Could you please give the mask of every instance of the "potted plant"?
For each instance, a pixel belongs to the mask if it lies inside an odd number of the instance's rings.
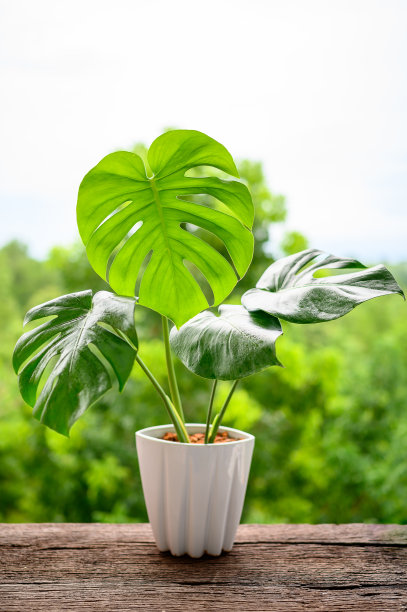
[[[252,228],[254,213],[250,192],[242,182],[211,176],[196,176],[192,170],[200,166],[211,166],[233,177],[239,176],[231,155],[220,143],[198,131],[174,130],[162,135],[152,143],[145,161],[135,153],[117,152],[104,157],[84,178],[79,189],[77,213],[79,231],[92,267],[107,281],[114,292],[87,290],[65,295],[30,309],[23,323],[49,318],[20,337],[12,357],[24,400],[33,407],[33,417],[65,436],[77,419],[117,381],[121,392],[136,361],[153,385],[166,410],[171,424],[138,431],[136,437],[141,474],[148,512],[158,547],[177,555],[186,553],[195,557],[231,549],[242,508],[254,442],[252,435],[221,426],[225,412],[239,380],[270,366],[281,366],[276,354],[276,340],[282,333],[280,319],[302,324],[328,321],[342,316],[366,300],[393,293],[404,294],[389,271],[383,265],[367,268],[357,260],[340,258],[311,249],[284,258],[271,264],[254,288],[242,295],[241,305],[221,305],[217,311],[207,309],[221,304],[247,270],[253,254]],[[163,389],[142,357],[134,320],[135,308],[148,307],[161,315],[169,394]],[[173,364],[172,351],[194,374],[213,380],[205,425],[186,423]],[[230,392],[220,412],[213,415],[213,404],[218,380],[232,380]]]

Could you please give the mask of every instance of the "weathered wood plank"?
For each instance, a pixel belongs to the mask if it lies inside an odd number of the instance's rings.
[[[407,545],[407,525],[352,524],[327,524],[313,525],[309,524],[291,525],[263,525],[240,525],[237,536],[236,542],[276,542],[280,541],[297,543],[308,542],[351,544],[378,544]]]
[[[196,560],[186,557],[174,558],[155,549],[150,526],[135,524],[126,525],[70,524],[14,525],[0,525],[0,610],[6,612],[22,611],[141,610],[251,610],[321,610],[366,611],[407,610],[407,527],[376,525],[244,525],[240,527],[236,544],[232,552],[217,558],[206,557]]]
[[[277,542],[295,543],[310,542],[351,544],[359,543],[372,545],[377,544],[407,545],[407,525],[355,524],[346,524],[342,525],[330,524],[313,525],[309,524],[293,525],[279,525],[252,524],[239,526],[236,539],[236,543]],[[58,544],[78,543],[79,539],[85,545],[92,543],[107,544],[112,542],[121,543],[142,542],[153,543],[154,541],[150,525],[137,523],[127,524],[81,523],[53,523],[19,524],[0,523],[0,545],[6,545],[13,541],[14,545],[21,545],[25,546],[38,545],[42,542],[49,543],[52,538],[58,538]]]

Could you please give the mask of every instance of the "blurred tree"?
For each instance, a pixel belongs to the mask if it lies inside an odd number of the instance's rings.
[[[299,252],[308,248],[309,246],[308,240],[300,233],[296,231],[290,231],[285,234],[281,242],[280,248],[285,255],[290,255]]]
[[[228,409],[225,424],[251,431],[257,439],[243,520],[253,522],[350,522],[357,521],[406,522],[407,470],[405,443],[407,432],[407,321],[403,301],[390,297],[379,302],[372,301],[341,320],[314,326],[284,325],[285,334],[276,345],[285,368],[271,368],[241,382]],[[134,440],[135,429],[166,422],[166,413],[137,364],[123,394],[107,393],[74,427],[69,440],[47,430],[31,417],[31,410],[19,397],[17,379],[11,368],[11,352],[21,330],[23,313],[29,307],[58,295],[91,287],[99,290],[107,285],[89,268],[83,247],[55,248],[44,262],[32,259],[24,245],[14,242],[0,249],[0,390],[0,521],[118,521],[147,520],[138,472]],[[285,219],[285,200],[268,191],[260,163],[243,161],[238,168],[251,189],[258,214],[254,229],[258,242],[250,272],[231,297],[237,301],[242,291],[254,284],[271,260],[275,248],[263,226]],[[147,309],[136,308],[136,320],[143,357],[165,387],[165,359],[159,339],[159,317]],[[178,360],[176,366],[188,419],[203,421],[211,382],[189,373]],[[305,246],[296,234],[286,238],[285,253]],[[407,264],[392,268],[403,286],[407,285]],[[220,382],[217,405],[225,398],[230,384]]]
[[[90,288],[96,291],[103,290],[109,290],[108,284],[96,274],[90,265],[86,256],[86,252],[84,246],[79,242],[70,247],[55,247],[51,249],[46,260],[46,268],[52,273],[58,277],[60,283],[65,289],[67,293],[74,292]]]
[[[54,271],[49,271],[39,262],[29,256],[27,246],[17,241],[12,241],[1,249],[1,256],[3,265],[7,272],[12,289],[12,294],[16,302],[21,314],[25,314],[26,310],[31,306],[32,297],[38,289],[42,289],[47,286],[58,284],[58,274]]]

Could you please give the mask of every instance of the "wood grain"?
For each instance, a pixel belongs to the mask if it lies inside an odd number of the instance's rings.
[[[176,558],[155,548],[150,526],[142,524],[111,525],[103,524],[0,524],[0,612],[23,612],[102,610],[110,611],[145,610],[165,611],[186,610],[282,611],[286,610],[385,611],[407,610],[407,527],[395,525],[241,525],[233,551],[218,558],[206,557],[196,560],[185,557]]]

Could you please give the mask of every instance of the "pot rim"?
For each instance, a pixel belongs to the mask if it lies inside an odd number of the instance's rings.
[[[154,441],[160,444],[174,445],[174,442],[167,440],[163,440],[159,435],[169,431],[173,432],[175,429],[173,424],[163,425],[153,426],[136,431],[136,437],[142,438],[150,441]],[[218,431],[222,432],[225,431],[231,434],[235,434],[243,437],[243,439],[237,439],[233,442],[226,442],[227,447],[239,445],[246,443],[255,439],[253,435],[243,431],[230,427],[220,426]],[[176,442],[177,447],[199,448],[203,449],[223,447],[223,444],[193,444],[180,442]],[[195,433],[188,430],[188,428],[197,428],[205,430],[207,424],[199,423],[186,423],[185,426],[189,433]],[[149,435],[149,432],[153,432],[154,431],[156,435]]]

